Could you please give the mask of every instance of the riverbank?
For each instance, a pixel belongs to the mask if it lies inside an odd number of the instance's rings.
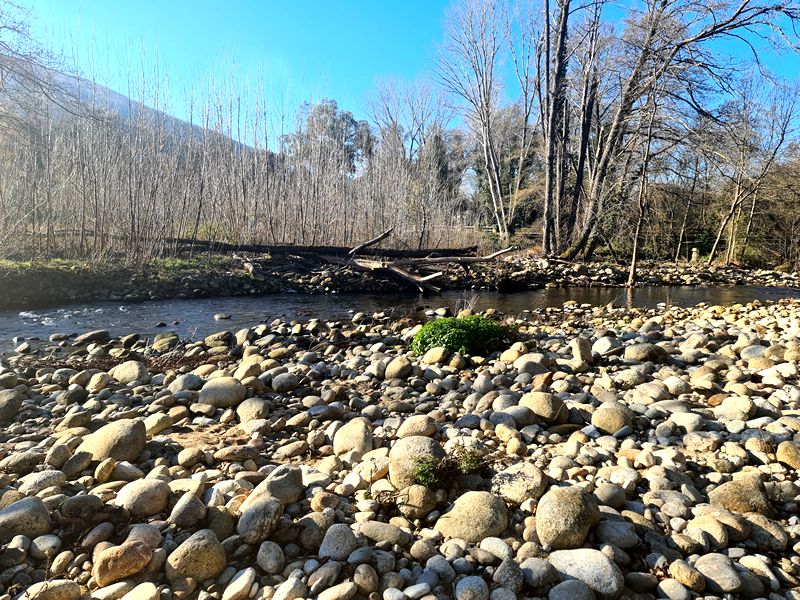
[[[24,310],[82,302],[113,301],[129,303],[158,299],[202,298],[257,295],[285,292],[316,294],[379,292],[414,292],[405,283],[380,274],[304,256],[279,255],[257,261],[257,268],[247,261],[220,255],[210,255],[191,259],[171,259],[155,260],[143,266],[106,263],[91,264],[78,261],[53,261],[26,263],[0,262],[0,310],[15,309]],[[466,266],[438,265],[416,274],[425,275],[437,270],[444,273],[434,283],[444,290],[493,290],[511,292],[552,287],[622,287],[628,278],[625,266],[602,263],[572,264],[544,261],[524,252],[518,252],[493,262]],[[639,285],[746,285],[788,287],[800,287],[800,277],[795,273],[697,265],[644,262],[639,271]]]
[[[189,341],[167,333],[152,341],[95,330],[72,340],[60,335],[13,359],[0,375],[0,598],[27,592],[30,600],[94,598],[200,598],[287,600],[300,597],[394,599],[553,597],[557,598],[797,598],[800,587],[800,372],[800,300],[761,304],[634,309],[574,305],[536,310],[511,319],[487,312],[513,330],[514,344],[486,357],[470,356],[436,348],[417,356],[409,344],[424,319],[358,314],[347,320],[276,321]]]

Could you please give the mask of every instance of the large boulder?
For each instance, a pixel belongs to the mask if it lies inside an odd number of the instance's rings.
[[[441,446],[434,440],[428,437],[420,436],[413,436],[399,439],[389,452],[389,477],[392,484],[398,489],[407,487],[415,483],[414,474],[419,462],[423,460],[432,460],[437,461],[445,458],[445,453]]]
[[[497,536],[505,530],[508,524],[508,515],[505,503],[499,498],[488,492],[476,491],[469,491],[458,498],[449,512],[441,516],[436,522],[435,529],[447,537],[462,539],[470,543],[477,543],[487,537]]]
[[[733,512],[745,513],[754,512],[769,516],[773,515],[773,509],[762,483],[757,476],[747,476],[720,485],[707,494],[712,505],[721,507]]]
[[[75,452],[91,452],[94,461],[100,461],[111,458],[121,461],[134,462],[146,445],[146,428],[144,422],[140,420],[125,419],[116,421],[102,427],[95,432],[85,437]]]
[[[579,548],[580,549],[561,550],[553,552],[548,556],[551,564],[558,572],[562,580],[576,579],[586,584],[598,598],[610,600],[619,597],[624,589],[624,577],[618,566],[603,553],[595,549]]]
[[[542,545],[557,550],[561,549],[576,548],[582,546],[592,527],[598,522],[600,514],[595,496],[576,486],[551,488],[540,500],[537,506],[535,517],[537,534]]]
[[[199,582],[217,578],[227,566],[227,560],[224,548],[212,530],[204,529],[195,533],[178,546],[167,558],[166,565],[166,577],[171,581],[188,578],[192,578]]]
[[[368,419],[359,417],[351,420],[346,423],[335,432],[333,439],[333,447],[334,453],[338,456],[354,451],[360,455],[364,454],[372,449],[372,430],[371,425]]]
[[[219,377],[210,380],[204,384],[200,390],[198,401],[203,404],[207,404],[219,408],[229,408],[237,405],[244,400],[246,393],[246,389],[238,380],[233,377]]]
[[[23,402],[23,396],[15,390],[11,389],[9,390],[0,390],[0,423],[5,422],[10,422],[16,417],[20,410]]]
[[[113,378],[119,383],[125,385],[129,384],[133,382],[146,383],[150,382],[150,375],[146,367],[142,362],[131,360],[122,363],[113,368],[110,373]]]
[[[52,525],[50,513],[42,500],[37,497],[30,497],[19,500],[0,510],[0,544],[6,543],[17,535],[23,535],[32,539],[50,532]]]

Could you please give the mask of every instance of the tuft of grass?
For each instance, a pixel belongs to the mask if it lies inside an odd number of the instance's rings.
[[[512,336],[511,331],[499,323],[482,316],[476,315],[462,318],[453,317],[438,319],[427,323],[414,337],[411,347],[414,352],[419,355],[434,347],[446,347],[449,351],[475,355],[485,355],[499,349],[508,344]]]
[[[413,474],[414,483],[433,489],[439,489],[448,486],[461,475],[465,475],[481,471],[487,466],[487,462],[483,454],[477,450],[467,448],[463,446],[457,446],[451,455],[447,455],[444,459],[424,458],[416,461]]]

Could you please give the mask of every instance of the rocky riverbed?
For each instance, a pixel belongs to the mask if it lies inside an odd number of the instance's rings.
[[[408,347],[419,323],[357,313],[350,322],[275,322],[190,342],[165,333],[151,342],[96,330],[75,338],[57,335],[36,347],[25,346],[0,372],[0,600],[19,596],[34,600],[107,600],[361,598],[390,600],[456,598],[461,600],[667,598],[800,598],[800,486],[796,469],[800,468],[800,301],[639,311],[571,304],[508,321],[518,340],[504,351],[485,357],[460,355],[437,347],[418,357]]]
[[[129,303],[149,300],[259,295],[292,292],[312,294],[387,292],[417,292],[413,285],[387,276],[383,272],[359,270],[352,265],[330,262],[321,257],[278,255],[251,262],[218,255],[198,259],[153,261],[144,265],[129,265],[110,262],[93,265],[66,262],[34,264],[12,267],[0,265],[0,309],[29,309],[80,302],[112,301]],[[512,292],[553,287],[621,287],[627,283],[628,265],[596,262],[574,264],[542,259],[532,253],[523,251],[505,255],[492,262],[469,265],[437,264],[424,269],[408,269],[416,275],[423,276],[442,271],[442,275],[433,281],[442,290],[487,290]],[[770,287],[800,287],[800,276],[795,272],[683,263],[677,263],[641,262],[637,280],[639,286],[715,286],[744,285]]]

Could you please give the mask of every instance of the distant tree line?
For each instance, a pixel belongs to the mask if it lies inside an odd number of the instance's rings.
[[[798,85],[772,76],[758,56],[762,47],[782,49],[796,61],[800,7],[796,1],[646,0],[632,5],[600,0],[577,4],[569,0],[512,3],[508,0],[456,0],[447,14],[445,38],[434,59],[429,78],[414,82],[379,81],[364,103],[368,120],[359,120],[332,100],[303,104],[293,115],[274,115],[269,98],[240,88],[232,78],[190,97],[187,124],[169,116],[156,80],[130,75],[129,96],[147,97],[148,109],[130,99],[123,107],[97,82],[63,75],[64,67],[29,39],[26,15],[5,1],[0,8],[0,255],[148,258],[175,252],[174,238],[218,240],[238,244],[355,245],[394,226],[390,245],[412,248],[458,247],[483,241],[534,245],[547,255],[575,259],[601,254],[630,265],[633,282],[638,257],[681,259],[697,246],[707,261],[796,265],[800,259],[800,151],[796,142]]]

